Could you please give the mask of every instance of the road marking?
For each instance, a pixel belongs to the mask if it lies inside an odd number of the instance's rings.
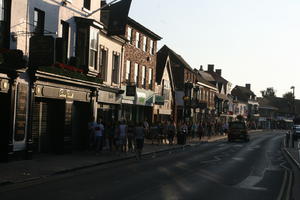
[[[231,159],[238,161],[244,161],[244,158],[238,157],[234,157]]]
[[[254,190],[265,191],[267,190],[267,188],[261,187],[257,187],[253,186],[260,182],[263,178],[264,177],[256,176],[248,176],[248,177],[238,184],[235,186],[239,188]]]

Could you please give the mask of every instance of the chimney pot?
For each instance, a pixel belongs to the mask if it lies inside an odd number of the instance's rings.
[[[220,76],[222,75],[222,70],[220,69],[216,69],[216,73]]]
[[[210,72],[214,72],[214,64],[208,64],[208,71]]]
[[[246,84],[246,88],[250,90],[251,90],[251,84]]]

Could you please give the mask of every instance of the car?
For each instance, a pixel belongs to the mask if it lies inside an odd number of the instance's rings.
[[[228,137],[228,141],[230,142],[234,140],[245,140],[243,141],[248,142],[250,140],[249,137],[247,127],[245,122],[239,121],[229,122]]]
[[[300,125],[294,125],[293,128],[293,137],[296,141],[297,140],[300,138]]]

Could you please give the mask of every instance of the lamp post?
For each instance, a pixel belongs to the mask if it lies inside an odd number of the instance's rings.
[[[293,93],[292,99],[293,97],[293,103],[292,101],[293,108],[292,106],[293,110],[294,111],[292,111],[295,119],[295,86],[291,86],[292,91],[293,89],[292,95]]]

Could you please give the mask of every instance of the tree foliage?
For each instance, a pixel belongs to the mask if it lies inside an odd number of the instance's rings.
[[[274,88],[272,87],[267,88],[266,90],[262,90],[261,93],[263,97],[276,97],[276,92]]]
[[[289,99],[293,99],[294,97],[293,93],[291,92],[285,92],[287,93],[283,94],[283,98]]]

